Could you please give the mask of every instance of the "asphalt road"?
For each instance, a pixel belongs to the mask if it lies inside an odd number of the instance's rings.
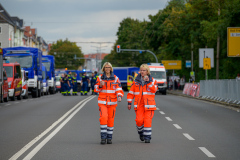
[[[113,144],[100,145],[100,137],[99,114],[97,103],[97,96],[63,96],[59,94],[51,95],[32,99],[11,101],[7,103],[0,104],[0,159],[25,159],[48,160],[68,160],[93,159],[102,160],[106,159],[123,160],[143,160],[150,159],[173,160],[203,160],[208,159],[231,160],[236,160],[240,159],[240,113],[220,105],[184,97],[169,95],[156,95],[156,99],[158,110],[155,111],[152,127],[152,139],[150,145],[140,141],[135,125],[135,114],[133,108],[131,111],[127,110],[126,91],[124,98],[118,105],[116,113],[113,137]]]

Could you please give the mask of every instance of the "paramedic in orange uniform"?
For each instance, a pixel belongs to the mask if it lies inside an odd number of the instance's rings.
[[[150,70],[147,64],[142,64],[140,67],[140,72],[134,81],[127,96],[128,106],[129,111],[131,108],[131,104],[134,98],[135,98],[134,103],[134,108],[136,115],[136,125],[141,142],[145,140],[145,143],[150,143],[152,131],[152,119],[154,115],[154,110],[156,110],[155,95],[156,90],[157,92],[157,83],[155,79],[150,75]]]
[[[105,144],[107,140],[107,144],[112,144],[112,137],[114,126],[114,121],[115,113],[117,105],[117,101],[121,102],[122,98],[124,95],[119,78],[115,75],[113,74],[113,70],[112,66],[109,62],[105,62],[102,68],[102,70],[103,74],[99,75],[97,79],[96,83],[94,87],[94,91],[95,93],[99,92],[98,100],[98,104],[100,113],[100,117],[99,122],[100,120],[101,138],[101,144]]]

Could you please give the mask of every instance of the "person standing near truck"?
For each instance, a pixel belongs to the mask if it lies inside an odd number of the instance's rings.
[[[72,75],[71,71],[69,71],[68,76],[68,78],[70,86],[68,89],[68,95],[70,96],[71,95],[71,91],[73,88],[73,79],[71,73]]]
[[[73,92],[72,93],[73,95],[77,95],[77,73],[75,73],[74,76],[73,78],[72,76],[73,80]]]
[[[70,88],[69,78],[68,80],[68,76],[65,72],[63,80],[64,84],[64,90],[63,94],[65,97],[68,93],[68,89]]]
[[[88,89],[88,85],[90,82],[89,78],[90,77],[86,76],[86,72],[84,72],[82,78],[81,85],[82,83],[81,95],[87,95]]]
[[[96,71],[92,73],[92,77],[90,82],[91,84],[92,92],[92,96],[94,93],[94,86],[96,82],[97,78],[97,72]],[[97,94],[96,92],[95,94]]]
[[[128,106],[129,111],[131,108],[131,104],[134,98],[135,98],[134,103],[134,108],[136,115],[136,125],[141,142],[145,140],[145,143],[150,143],[152,131],[152,119],[154,115],[154,110],[156,110],[155,94],[158,88],[157,86],[157,82],[150,74],[150,69],[147,64],[142,64],[140,67],[140,73],[136,78],[133,83],[127,96]]]

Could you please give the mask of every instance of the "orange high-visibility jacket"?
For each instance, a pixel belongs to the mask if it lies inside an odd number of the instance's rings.
[[[117,97],[121,96],[122,98],[124,95],[119,78],[115,75],[112,72],[111,75],[108,79],[105,74],[99,75],[97,79],[96,83],[94,87],[94,92],[98,92],[99,94],[98,100],[98,104],[113,105],[117,105]],[[99,86],[101,81],[103,81],[106,83],[100,88]]]
[[[145,110],[156,110],[155,93],[157,90],[157,82],[150,74],[149,79],[149,80],[147,83],[146,81],[144,85],[142,85],[141,77],[141,74],[139,74],[134,81],[128,94],[127,95],[127,100],[129,105],[131,105],[132,102],[135,97],[134,104],[134,110],[138,110],[137,109],[140,104],[141,99],[143,98],[144,102]]]

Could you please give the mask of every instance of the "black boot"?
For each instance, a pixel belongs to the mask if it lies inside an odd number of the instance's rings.
[[[150,143],[150,141],[151,140],[147,139],[146,138],[145,143]]]
[[[144,141],[144,136],[143,135],[139,135],[141,141]]]
[[[112,139],[107,139],[107,144],[112,144]]]
[[[106,139],[101,139],[101,144],[105,144],[106,143]]]

